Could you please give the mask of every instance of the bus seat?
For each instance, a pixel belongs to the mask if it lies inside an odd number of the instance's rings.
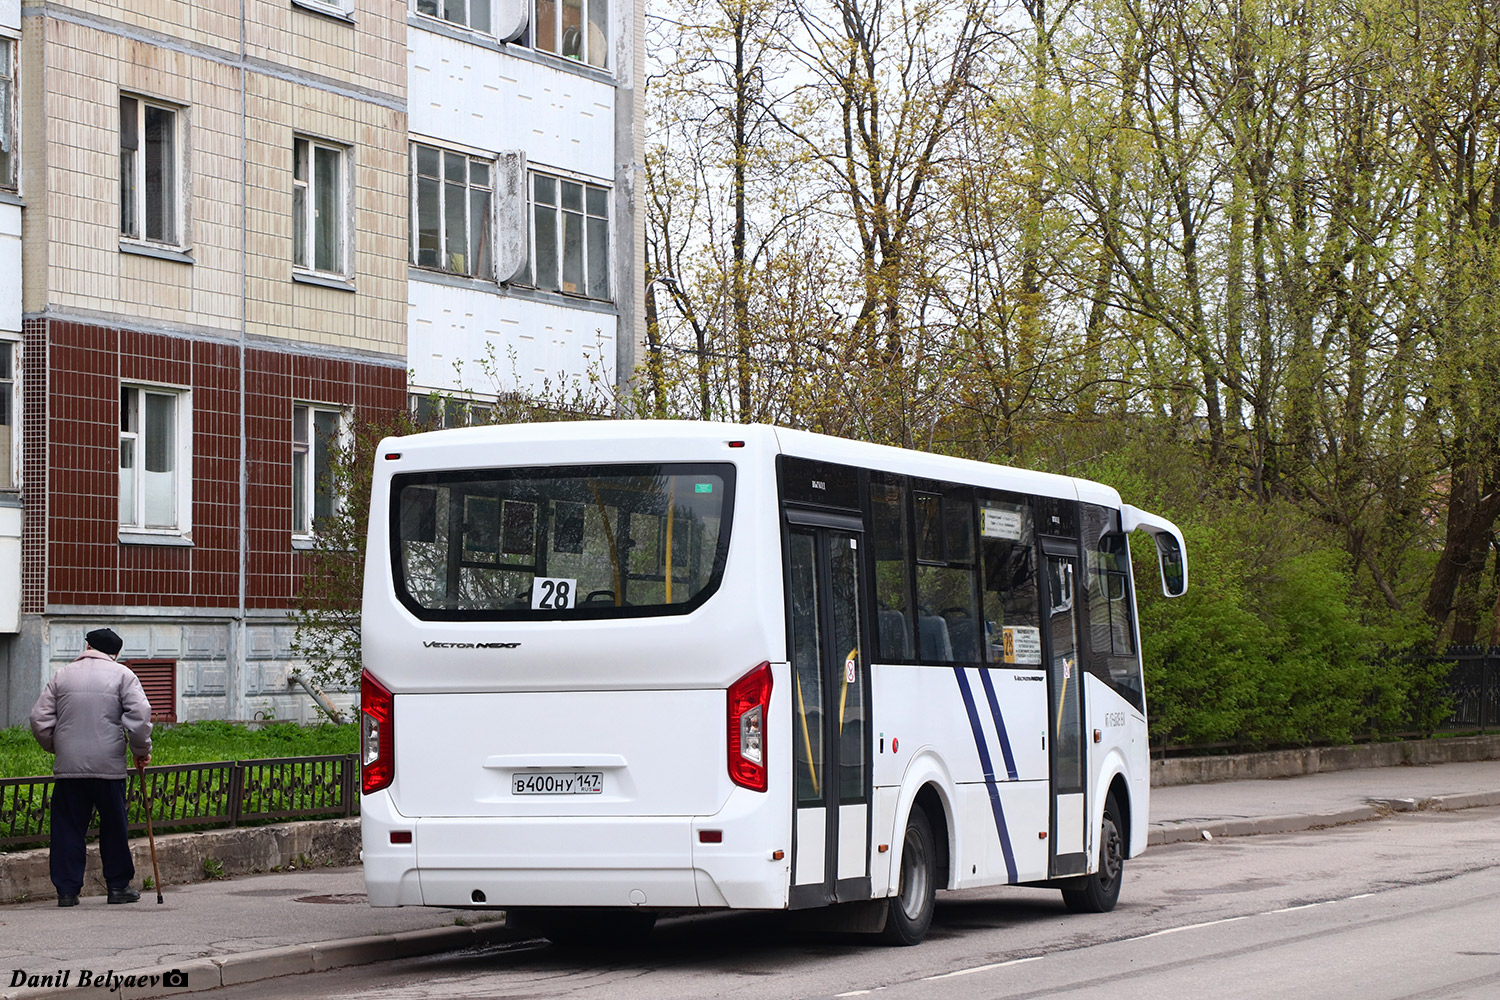
[[[978,635],[975,621],[971,618],[956,618],[948,622],[948,628],[954,659],[961,662],[980,662],[980,656],[977,639]]]
[[[918,635],[920,647],[920,655],[922,659],[944,662],[952,662],[954,658],[949,633],[948,625],[945,619],[938,615],[920,615],[918,621]]]
[[[900,660],[909,658],[911,654],[905,614],[895,609],[885,608],[878,611],[878,622],[881,658],[889,660]]]

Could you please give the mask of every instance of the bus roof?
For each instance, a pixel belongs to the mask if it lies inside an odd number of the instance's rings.
[[[551,445],[577,446],[639,444],[652,451],[671,452],[712,443],[742,442],[749,448],[834,463],[873,468],[932,480],[953,481],[1010,491],[1081,500],[1118,508],[1122,499],[1112,487],[1084,479],[836,437],[770,425],[678,420],[602,420],[546,422],[447,429],[385,440],[380,451],[399,450],[412,464],[429,468],[464,468],[506,466],[533,466],[575,460],[555,453]],[[610,447],[609,454],[617,461],[642,461],[653,456],[635,448]],[[495,462],[490,449],[513,446],[521,450]],[[535,454],[547,454],[549,461],[539,461]],[[528,446],[542,446],[534,454]]]

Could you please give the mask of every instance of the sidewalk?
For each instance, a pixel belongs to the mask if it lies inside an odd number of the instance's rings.
[[[165,888],[163,905],[147,890],[138,904],[109,906],[101,896],[85,897],[77,908],[61,909],[51,900],[0,907],[0,1000],[74,995],[83,970],[94,976],[158,975],[177,968],[187,974],[191,991],[303,972],[430,953],[513,939],[496,914],[422,908],[376,909],[365,905],[363,880],[358,868],[304,870]],[[1500,760],[1323,773],[1290,778],[1175,786],[1153,790],[1150,843],[1159,844],[1258,833],[1293,832],[1373,819],[1392,811],[1500,806]],[[63,990],[10,985],[20,969],[33,976],[69,974],[69,987]],[[176,993],[157,987],[119,989],[114,995],[129,998]]]

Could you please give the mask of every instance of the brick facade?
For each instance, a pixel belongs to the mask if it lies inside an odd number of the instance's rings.
[[[48,427],[46,447],[28,450],[28,457],[46,455],[48,476],[27,476],[27,483],[45,482],[45,497],[28,493],[28,511],[45,509],[46,539],[29,530],[23,542],[26,608],[34,613],[48,606],[78,606],[233,609],[238,607],[240,558],[240,348],[237,344],[68,321],[35,322],[27,356],[40,348],[51,361],[46,392],[27,393],[34,406],[27,427]],[[257,347],[245,348],[245,419],[247,472],[247,608],[285,610],[294,599],[301,573],[298,555],[292,548],[291,431],[293,402],[329,403],[362,415],[389,412],[404,406],[405,369],[396,366]],[[120,386],[124,381],[188,388],[192,403],[192,546],[128,544],[119,540],[119,473]]]

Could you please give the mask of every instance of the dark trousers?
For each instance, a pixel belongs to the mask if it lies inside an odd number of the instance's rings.
[[[85,839],[95,809],[99,816],[99,849],[103,874],[107,887],[112,890],[125,889],[134,877],[135,871],[128,844],[128,828],[125,779],[62,778],[54,781],[51,805],[50,877],[59,895],[78,895],[83,885],[86,858]]]

